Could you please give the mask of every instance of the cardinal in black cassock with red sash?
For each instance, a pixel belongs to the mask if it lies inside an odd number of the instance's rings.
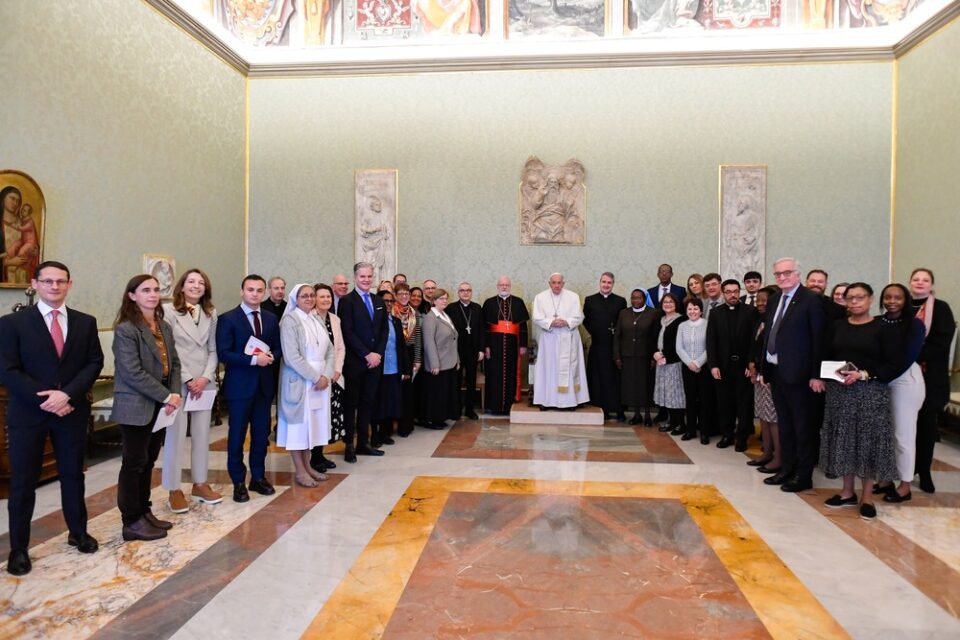
[[[509,278],[501,277],[497,284],[499,295],[487,299],[483,304],[482,313],[484,324],[485,372],[485,409],[492,414],[508,415],[513,403],[520,400],[520,357],[526,350],[528,342],[528,327],[529,313],[523,300],[510,294],[511,283]]]

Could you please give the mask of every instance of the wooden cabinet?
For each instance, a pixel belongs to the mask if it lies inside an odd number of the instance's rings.
[[[7,430],[6,417],[9,394],[5,387],[0,384],[0,427],[2,427],[3,438],[0,444],[0,498],[9,498],[10,486],[10,475],[9,440]],[[57,477],[56,463],[51,440],[48,435],[44,446],[43,459],[40,481],[42,482]]]

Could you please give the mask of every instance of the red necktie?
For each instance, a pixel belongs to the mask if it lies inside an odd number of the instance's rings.
[[[50,331],[58,357],[62,357],[65,342],[62,328],[58,320],[60,311],[55,309],[51,311],[51,320]]]
[[[254,333],[257,338],[261,338],[262,334],[262,327],[258,311],[254,311],[252,312],[254,324]]]

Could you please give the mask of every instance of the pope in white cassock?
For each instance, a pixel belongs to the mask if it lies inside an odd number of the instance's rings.
[[[582,344],[578,328],[583,319],[580,297],[576,293],[564,289],[564,279],[561,273],[553,273],[549,280],[550,289],[540,293],[534,298],[532,320],[541,330],[535,368],[534,403],[542,408],[574,408],[578,405],[589,401]]]

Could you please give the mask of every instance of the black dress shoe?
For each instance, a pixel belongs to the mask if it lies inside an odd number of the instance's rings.
[[[791,476],[782,469],[776,473],[776,474],[764,479],[763,483],[767,485],[781,485],[785,483]]]
[[[864,503],[860,505],[859,514],[860,512],[860,518],[867,521],[871,521],[875,519],[877,515],[876,509],[874,505],[868,503]]]
[[[807,490],[812,489],[812,481],[807,478],[801,478],[798,476],[794,476],[780,486],[781,491],[794,493]]]
[[[240,483],[234,485],[233,498],[234,501],[240,503],[246,502],[250,500],[250,497],[247,489],[245,485]]]
[[[344,454],[344,462],[349,463],[356,463],[357,461],[355,449],[351,446],[346,446]]]
[[[143,516],[153,527],[166,531],[172,529],[174,523],[157,518],[150,509],[147,509]]]
[[[395,444],[395,440],[389,437],[382,439],[382,444],[385,445],[393,445]]]
[[[91,554],[97,551],[99,547],[97,540],[87,533],[86,532],[78,534],[70,533],[67,540],[68,545],[76,547],[80,553]]]
[[[856,507],[858,504],[858,498],[856,494],[854,494],[847,498],[843,498],[839,493],[824,501],[824,505],[829,508],[833,508]]]
[[[670,431],[670,435],[676,436],[681,435],[685,433],[685,427],[681,425],[674,428]]]
[[[745,441],[741,441],[737,440],[735,444],[735,451],[738,452],[745,452],[747,449],[747,442]]]
[[[709,445],[710,443],[710,437],[705,435],[701,435],[700,439],[700,443],[703,445]]]
[[[447,426],[443,423],[429,423],[425,425],[425,427],[426,428],[433,430],[442,430]]]
[[[135,522],[122,528],[122,536],[123,540],[128,541],[138,540],[149,541],[160,539],[167,536],[167,531],[153,526],[145,516]]]
[[[469,411],[465,413],[465,417],[472,420],[478,420],[479,418],[475,411]]]
[[[749,460],[746,464],[749,466],[758,467],[764,466],[772,460],[772,456],[767,458],[761,458]]]
[[[331,460],[324,457],[322,461],[323,466],[327,469],[332,469],[336,468],[337,465]]]
[[[771,468],[764,465],[757,468],[757,471],[763,474],[776,474],[781,472],[781,467]]]
[[[661,432],[667,432],[672,430],[673,428],[670,424],[665,424],[658,427],[658,431]]]
[[[717,447],[722,449],[727,448],[734,444],[733,440],[734,439],[727,435],[721,437],[720,441],[716,445]]]
[[[548,407],[544,406],[540,406],[539,409],[541,411],[548,411],[549,409]]]
[[[694,433],[684,433],[682,437],[681,438],[682,441],[688,441],[697,438],[697,435]]]
[[[32,565],[27,550],[11,550],[8,557],[8,561],[6,569],[9,574],[16,576],[22,576],[27,574],[32,570]]]
[[[355,451],[356,455],[381,456],[385,455],[383,451],[378,450],[366,445],[357,447]]]
[[[373,448],[378,449],[383,446],[383,443],[378,439],[371,439],[369,443],[369,446]]]
[[[879,494],[883,495],[891,493],[896,491],[894,484],[893,483],[885,485],[875,484],[873,488],[873,494],[875,495]]]
[[[270,482],[263,478],[256,480],[252,480],[249,484],[249,490],[254,491],[263,495],[272,495],[276,493],[275,489]]]
[[[903,495],[899,494],[895,489],[894,491],[887,493],[883,498],[885,502],[892,503],[900,503],[910,501],[912,498],[912,492],[908,492],[907,494]]]

